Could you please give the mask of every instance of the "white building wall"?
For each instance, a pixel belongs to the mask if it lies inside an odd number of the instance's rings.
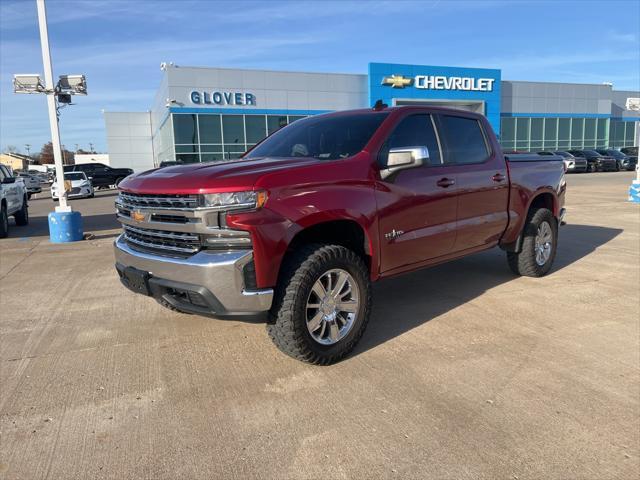
[[[149,112],[104,112],[107,135],[107,143],[110,165],[115,168],[131,168],[136,172],[144,171],[154,167],[152,137],[151,116]]]
[[[171,67],[166,70],[166,85],[168,89],[169,99],[175,101],[173,107],[222,108],[241,111],[254,109],[285,110],[341,110],[367,107],[368,102],[368,76],[361,74],[316,73],[258,70],[247,70],[216,68]],[[251,93],[255,98],[255,105],[213,105],[192,103],[190,95],[193,90],[210,93],[214,91],[227,92],[242,92]]]

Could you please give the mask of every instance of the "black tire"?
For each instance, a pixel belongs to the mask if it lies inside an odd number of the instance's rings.
[[[3,202],[0,208],[0,238],[6,238],[8,235],[9,225],[7,211],[6,206]]]
[[[594,163],[592,163],[588,165],[588,173],[593,173],[597,172],[597,165]]]
[[[120,177],[115,180],[114,186],[117,188],[120,183],[124,180],[124,177]]]
[[[28,207],[26,195],[23,199],[23,204],[20,210],[14,214],[16,225],[20,226],[24,226],[28,225],[29,221]]]
[[[546,275],[551,268],[556,255],[558,239],[558,227],[556,219],[550,210],[545,208],[540,208],[530,212],[524,227],[521,253],[509,252],[507,254],[508,264],[511,270],[517,275],[533,277],[540,277]],[[545,222],[548,224],[551,230],[552,239],[551,244],[551,250],[549,258],[541,266],[536,260],[536,237],[541,226]]]
[[[267,329],[268,334],[277,347],[284,353],[303,362],[319,365],[327,365],[337,362],[350,353],[362,336],[369,319],[371,308],[371,289],[368,269],[361,257],[351,250],[339,245],[310,244],[299,249],[293,253],[285,260],[276,291]],[[340,340],[330,345],[324,345],[314,340],[307,327],[307,303],[314,283],[332,269],[341,269],[350,274],[358,287],[360,298],[359,306],[351,329]]]
[[[618,172],[622,169],[621,168],[620,164],[616,161],[615,170],[617,172]]]

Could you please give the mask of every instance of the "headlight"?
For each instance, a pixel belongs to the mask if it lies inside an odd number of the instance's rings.
[[[230,192],[206,194],[202,194],[202,205],[206,207],[214,207],[236,209],[259,209],[265,204],[267,197],[267,193],[264,191],[243,191],[241,192]]]

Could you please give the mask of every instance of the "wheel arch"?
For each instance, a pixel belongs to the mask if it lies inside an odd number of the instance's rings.
[[[551,189],[541,189],[534,194],[530,199],[524,214],[521,218],[517,231],[518,231],[518,235],[514,242],[499,245],[502,249],[508,252],[518,253],[522,250],[523,232],[531,212],[540,208],[546,208],[550,210],[557,222],[559,211],[559,203],[557,195]]]

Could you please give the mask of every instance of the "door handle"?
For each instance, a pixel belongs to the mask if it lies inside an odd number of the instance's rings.
[[[454,179],[450,179],[445,177],[441,179],[436,182],[436,185],[443,188],[446,188],[455,184],[455,180]]]
[[[506,176],[500,173],[497,173],[491,177],[494,182],[501,182],[505,180]]]

